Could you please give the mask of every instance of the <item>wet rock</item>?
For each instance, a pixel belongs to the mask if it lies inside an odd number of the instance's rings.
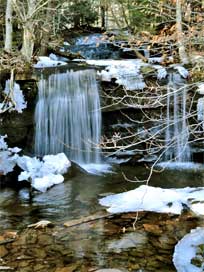
[[[100,270],[96,270],[96,272],[123,272],[126,270],[112,269],[98,269]]]
[[[38,235],[38,244],[42,246],[51,245],[53,242],[53,240],[51,236],[47,234],[42,234],[44,233]]]
[[[162,232],[161,228],[157,225],[153,224],[155,225],[149,224],[143,224],[143,226],[146,232],[156,235],[160,235]]]
[[[78,266],[78,263],[74,264],[72,264],[68,266],[62,268],[58,268],[54,271],[57,272],[72,272],[76,270]]]
[[[117,252],[121,252],[123,249],[139,247],[139,246],[141,247],[143,245],[147,242],[147,238],[145,234],[146,233],[128,233],[124,235],[123,235],[121,239],[117,241],[112,241],[114,242],[109,243],[108,248],[113,250]]]
[[[1,245],[0,248],[0,257],[5,257],[8,253],[8,251],[5,246]]]

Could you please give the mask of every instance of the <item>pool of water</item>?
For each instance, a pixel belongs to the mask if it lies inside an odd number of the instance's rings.
[[[144,167],[117,166],[112,168],[112,172],[104,173],[100,175],[95,175],[80,173],[72,178],[68,179],[63,183],[52,188],[45,193],[36,193],[30,198],[28,188],[17,190],[6,188],[0,190],[0,231],[8,230],[23,230],[28,224],[35,223],[40,220],[45,219],[52,221],[59,227],[53,231],[56,233],[55,238],[51,243],[61,252],[57,260],[53,261],[52,267],[63,264],[67,258],[72,261],[68,264],[77,266],[76,271],[96,271],[103,268],[112,268],[123,269],[120,271],[158,271],[156,269],[163,271],[175,271],[171,259],[174,246],[178,240],[197,224],[193,219],[179,225],[174,216],[171,223],[168,218],[164,220],[160,216],[152,214],[147,215],[140,220],[135,231],[133,231],[132,224],[133,219],[120,217],[106,220],[99,220],[80,225],[75,228],[60,228],[64,222],[103,212],[105,209],[98,204],[99,198],[109,194],[122,192],[133,189],[142,184],[135,182],[130,182],[124,179],[124,176],[128,179],[133,181],[137,179],[144,180],[148,178],[149,173],[149,169]],[[192,186],[190,187],[204,186],[204,172],[202,168],[191,168],[185,169],[167,169],[163,171],[158,169],[153,174],[150,180],[149,184],[153,186],[160,186],[166,188]],[[40,271],[56,271],[56,269],[47,267]],[[46,244],[44,255],[48,254],[50,247]],[[9,265],[15,264],[15,260],[11,262],[11,257],[7,256]],[[37,245],[32,245],[32,248],[36,246],[36,252],[39,252]],[[49,234],[46,239],[51,239],[52,235]],[[12,260],[17,253],[14,253]],[[65,257],[64,252],[68,252]],[[26,271],[36,271],[27,269]],[[88,268],[93,269],[97,270],[88,270]],[[38,242],[42,238],[38,238]],[[24,248],[31,245],[24,246]]]
[[[112,168],[112,172],[104,173],[97,175],[86,174],[81,173],[67,180],[63,183],[52,188],[45,193],[35,193],[31,199],[28,188],[24,188],[19,190],[14,190],[10,188],[5,188],[0,190],[0,217],[1,221],[0,228],[5,229],[11,228],[18,229],[24,227],[28,224],[38,221],[42,219],[47,219],[56,222],[60,222],[65,221],[83,216],[87,216],[103,209],[98,203],[99,198],[108,194],[122,192],[133,189],[145,183],[133,182],[137,180],[147,180],[149,173],[149,169],[144,167],[118,166]],[[167,169],[163,171],[158,169],[153,174],[149,182],[149,185],[154,186],[158,186],[166,188],[180,188],[188,186],[193,187],[200,187],[204,186],[204,168],[192,168],[186,169]],[[134,181],[132,182],[125,180],[124,176],[129,180]]]

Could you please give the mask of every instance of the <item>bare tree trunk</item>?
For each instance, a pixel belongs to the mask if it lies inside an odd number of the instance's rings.
[[[182,15],[181,0],[176,0],[176,17],[177,35],[177,39],[179,54],[180,59],[183,64],[185,64],[189,63],[189,60],[187,55],[184,41],[184,37],[182,29]]]
[[[21,51],[23,55],[26,59],[28,62],[32,58],[34,47],[34,27],[32,23],[26,22],[24,26],[23,27],[23,42],[22,49]]]
[[[11,51],[12,49],[12,36],[13,32],[12,17],[13,8],[12,5],[12,0],[7,0],[6,11],[5,23],[6,29],[5,42],[4,49],[7,51]]]
[[[36,8],[36,0],[28,0],[28,5],[27,20],[24,24],[23,27],[23,38],[22,53],[27,60],[28,62],[32,58],[34,47],[34,20],[31,19],[34,12]]]
[[[48,47],[50,34],[52,32],[53,20],[53,19],[55,15],[55,11],[53,5],[53,1],[51,0],[48,3],[46,14],[46,17],[45,22],[43,27],[44,29],[44,31],[42,31],[41,35],[43,35],[42,39],[41,40],[41,44],[39,54],[43,56],[44,55],[46,55]]]

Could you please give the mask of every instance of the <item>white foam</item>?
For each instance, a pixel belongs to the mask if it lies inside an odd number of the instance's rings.
[[[162,163],[158,163],[157,166],[162,168],[176,170],[185,170],[200,169],[204,169],[204,165],[199,163],[189,162],[160,162]]]
[[[99,175],[107,173],[113,173],[113,171],[111,169],[111,165],[109,164],[98,164],[93,163],[89,164],[80,164],[80,168],[81,167],[89,173],[96,175]]]

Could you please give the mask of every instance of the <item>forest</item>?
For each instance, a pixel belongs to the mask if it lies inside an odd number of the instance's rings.
[[[204,113],[204,0],[198,0],[8,0],[0,0],[0,231],[0,271],[35,272],[157,272],[201,272],[204,268]]]

